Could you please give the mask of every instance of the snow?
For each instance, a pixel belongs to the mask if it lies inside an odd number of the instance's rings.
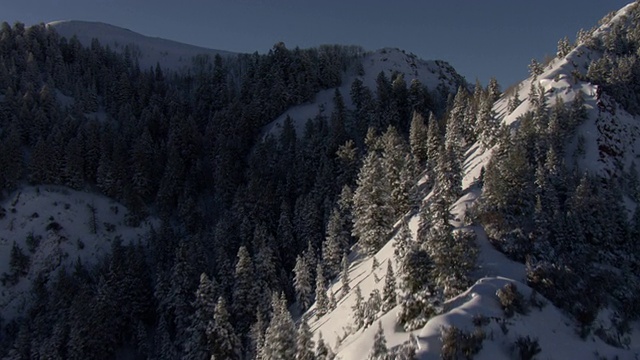
[[[5,210],[5,216],[0,218],[0,274],[9,273],[9,262],[12,246],[14,241],[31,259],[27,275],[20,278],[19,282],[13,286],[0,284],[0,314],[5,320],[9,320],[20,314],[28,307],[29,295],[32,281],[40,274],[47,276],[54,274],[60,269],[69,269],[79,259],[86,265],[93,264],[110,251],[112,241],[118,237],[126,244],[145,240],[145,235],[152,227],[157,227],[159,222],[150,218],[137,227],[130,227],[125,224],[125,217],[127,210],[124,206],[108,198],[90,193],[81,192],[58,186],[22,187],[2,202],[0,208]],[[26,239],[31,234],[42,239],[33,253],[28,252]],[[89,205],[96,209],[97,230],[95,234],[91,234]],[[61,229],[56,231],[51,229],[54,222],[60,225]]]
[[[70,39],[75,35],[83,46],[90,46],[93,39],[98,39],[103,46],[109,45],[112,50],[122,52],[127,45],[134,45],[135,51],[140,54],[139,63],[142,69],[148,69],[160,63],[163,69],[182,70],[192,65],[192,58],[200,54],[208,55],[212,57],[218,54],[222,56],[231,56],[236,54],[230,52],[205,48],[160,38],[145,36],[127,29],[99,22],[94,22],[70,20],[71,21],[55,21],[46,25],[52,27],[61,35]]]
[[[458,86],[454,75],[455,71],[450,65],[442,61],[426,61],[398,49],[385,48],[368,54],[361,60],[364,71],[364,76],[359,76],[353,71],[344,76],[342,85],[338,88],[344,99],[346,107],[350,109],[354,108],[350,94],[352,84],[357,77],[363,82],[363,86],[368,87],[372,92],[376,92],[376,79],[380,72],[384,72],[387,78],[391,80],[393,73],[403,74],[406,83],[409,87],[412,80],[417,79],[431,91],[435,91],[439,86],[443,86],[450,92],[455,92]],[[335,89],[328,89],[317,92],[315,99],[311,102],[292,107],[287,110],[272,122],[265,127],[265,134],[277,134],[287,116],[292,118],[298,136],[303,135],[305,124],[308,119],[312,119],[319,115],[329,117],[334,107],[333,100]]]
[[[546,304],[540,309],[531,306],[525,314],[516,314],[507,320],[495,292],[508,283],[514,283],[527,300],[534,291],[525,284],[526,274],[524,265],[508,259],[491,245],[482,226],[465,226],[465,212],[481,195],[481,190],[475,185],[482,169],[490,159],[493,149],[484,149],[476,143],[467,151],[464,166],[463,195],[452,207],[454,227],[474,230],[479,251],[477,269],[474,274],[477,282],[463,293],[445,303],[445,312],[433,318],[422,328],[413,332],[418,340],[418,359],[440,359],[442,328],[453,325],[467,331],[474,330],[473,318],[479,314],[491,319],[483,328],[486,337],[475,359],[507,359],[518,358],[514,342],[523,335],[538,340],[541,351],[536,358],[545,359],[572,359],[607,358],[640,359],[640,322],[630,324],[632,329],[627,348],[617,348],[609,345],[592,333],[581,339],[576,322],[541,296],[536,295]],[[531,84],[542,87],[547,93],[549,109],[560,99],[569,107],[581,90],[589,118],[576,130],[576,135],[570,139],[565,152],[565,164],[593,174],[608,176],[629,168],[640,152],[640,121],[610,101],[604,93],[600,100],[610,107],[604,110],[599,110],[595,84],[574,81],[572,71],[586,72],[586,64],[601,56],[580,44],[563,59],[555,59],[546,66],[543,73],[535,78],[530,77],[519,84],[519,98],[524,101],[510,114],[507,106],[510,96],[502,96],[495,104],[493,110],[504,124],[517,127],[521,116],[531,110],[531,104],[527,99]],[[387,261],[393,261],[393,237],[375,256],[380,265],[376,270],[370,269],[374,258],[359,255],[356,250],[351,254],[352,262],[349,272],[352,290],[343,298],[339,298],[338,307],[319,319],[312,318],[310,325],[316,337],[320,331],[341,360],[364,359],[371,349],[377,325],[356,331],[352,330],[351,308],[355,300],[354,289],[360,285],[365,302],[373,289],[382,290]],[[378,318],[382,324],[389,349],[398,346],[409,340],[409,334],[396,325],[397,307]],[[368,86],[374,86],[377,72],[372,70],[390,64],[402,64],[398,53],[386,54],[379,52],[364,59]],[[318,114],[318,103],[294,107],[275,121],[274,128],[288,114],[298,123]],[[599,315],[593,327],[611,331],[610,312],[605,309]],[[318,97],[327,115],[331,110],[332,90]],[[409,223],[414,239],[418,226],[418,215],[409,215]],[[578,136],[584,137],[584,155],[574,155],[578,146]],[[615,14],[612,21],[622,21],[631,4]],[[354,77],[350,77],[341,89],[347,104],[348,89]],[[601,36],[611,25],[605,24],[595,31],[594,36]],[[340,279],[336,279],[330,289],[340,295]],[[635,207],[628,198],[625,204],[630,213]],[[408,84],[413,74],[410,69],[404,76]],[[613,150],[608,153],[602,151],[603,146]],[[313,305],[308,314],[314,314]],[[428,201],[429,194],[422,201]]]

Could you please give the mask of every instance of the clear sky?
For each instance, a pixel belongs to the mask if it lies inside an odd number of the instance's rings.
[[[478,77],[485,85],[491,76],[495,76],[504,88],[527,76],[527,67],[532,57],[542,60],[546,55],[554,55],[558,39],[568,35],[572,40],[580,28],[590,29],[608,12],[619,9],[632,0],[538,0],[534,1],[514,0],[0,0],[0,21],[14,22],[20,21],[26,24],[64,20],[100,21],[123,27],[150,36],[155,36],[206,47],[239,52],[267,52],[277,41],[282,41],[290,48],[315,46],[321,44],[356,44],[370,50],[386,47],[398,47],[426,59],[440,59],[448,61],[471,83]]]

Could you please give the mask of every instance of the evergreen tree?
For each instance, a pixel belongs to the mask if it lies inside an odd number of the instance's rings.
[[[412,240],[412,236],[407,221],[403,219],[400,230],[397,234],[395,238],[394,247],[394,257],[397,263],[401,263],[405,256]]]
[[[236,264],[234,279],[232,313],[237,329],[240,333],[245,333],[253,321],[254,310],[257,303],[255,285],[254,270],[250,255],[246,247],[241,246],[238,251],[238,260]]]
[[[466,131],[473,131],[473,129],[465,129],[465,110],[468,105],[468,97],[466,91],[463,87],[460,87],[454,99],[453,106],[447,118],[444,144],[446,148],[453,152],[454,158],[457,162],[461,162],[467,145],[465,134]]]
[[[274,295],[272,302],[273,314],[270,322],[265,334],[265,340],[262,355],[262,359],[267,360],[275,359],[279,360],[296,359],[296,329],[290,314],[287,309],[286,300],[283,293],[281,296]]]
[[[313,290],[311,280],[312,280],[309,266],[306,261],[305,257],[298,255],[296,261],[296,265],[294,269],[294,288],[296,300],[303,311],[307,309],[311,303]]]
[[[355,290],[355,302],[352,308],[352,314],[354,321],[354,326],[356,330],[361,328],[364,326],[365,316],[365,309],[364,300],[361,291],[360,286],[357,286]]]
[[[386,312],[396,306],[396,281],[392,265],[392,263],[389,259],[387,262],[387,272],[385,277],[385,281],[383,291],[383,296],[382,300],[383,302],[382,307],[382,311]]]
[[[304,315],[301,320],[300,324],[298,328],[296,344],[296,360],[313,360],[315,359],[313,335],[310,330],[307,319]]]
[[[410,134],[409,138],[411,151],[417,162],[420,169],[425,165],[428,158],[428,149],[427,145],[428,135],[428,129],[420,112],[414,111],[410,128]]]
[[[347,295],[350,289],[349,268],[349,263],[347,254],[346,251],[343,255],[341,262],[341,266],[342,270],[341,274],[342,294],[343,297]]]
[[[369,360],[389,360],[389,352],[386,344],[386,340],[382,326],[381,322],[379,320],[378,325],[378,329],[375,334],[373,346],[367,358]]]
[[[331,216],[327,225],[327,234],[322,247],[323,268],[326,274],[326,277],[330,279],[336,276],[340,270],[340,261],[341,255],[344,250],[343,246],[348,245],[348,240],[341,214],[338,208],[334,208],[331,214]]]
[[[205,273],[201,273],[200,282],[196,295],[196,299],[192,305],[195,311],[192,317],[191,325],[188,330],[189,334],[188,341],[185,345],[185,358],[194,360],[203,359],[207,360],[210,356],[210,347],[208,343],[207,330],[210,322],[214,317],[216,306],[215,300],[216,296],[215,286]]]
[[[440,194],[450,203],[456,201],[461,194],[462,190],[462,168],[453,148],[448,147],[441,150],[436,169],[436,193]]]
[[[217,359],[241,359],[241,343],[233,327],[230,322],[230,317],[226,308],[226,303],[223,297],[219,297],[214,311],[213,319],[207,328],[207,334],[209,341],[211,351],[211,355]]]
[[[316,360],[332,360],[336,357],[335,356],[329,346],[325,344],[321,331],[318,336],[318,341],[317,343],[315,357],[316,355]]]
[[[315,309],[317,318],[319,318],[326,314],[329,310],[329,300],[327,296],[327,286],[325,282],[325,278],[323,272],[323,268],[321,263],[318,263],[316,273],[316,288],[315,292],[316,298],[316,305]]]
[[[427,173],[429,177],[430,182],[433,182],[434,173],[438,162],[438,157],[440,153],[441,149],[443,145],[443,138],[439,127],[438,122],[434,114],[430,112],[430,117],[428,122],[427,141]]]
[[[364,329],[372,325],[381,309],[382,305],[382,298],[379,289],[374,289],[370,294],[365,306],[364,317],[365,315],[364,325]]]
[[[383,172],[381,163],[376,151],[370,151],[365,158],[358,177],[358,186],[354,194],[353,201],[353,214],[354,220],[353,235],[359,239],[359,244],[364,250],[370,254],[374,253],[383,245],[392,226],[393,222],[393,209],[389,204],[389,195],[384,184],[384,178],[380,176]]]

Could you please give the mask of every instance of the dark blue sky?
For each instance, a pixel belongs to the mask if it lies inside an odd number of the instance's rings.
[[[543,59],[545,55],[553,55],[558,39],[566,35],[572,39],[580,28],[590,29],[608,12],[619,9],[632,0],[538,0],[534,1],[512,0],[324,0],[0,0],[0,20],[11,23],[18,21],[28,24],[58,20],[77,20],[100,21],[127,28],[145,35],[161,37],[201,46],[240,52],[265,52],[279,41],[284,41],[287,47],[306,47],[331,43],[360,45],[369,50],[385,47],[397,47],[416,54],[425,59],[440,59],[448,61],[472,83],[477,76],[485,85],[491,76],[495,76],[504,88],[525,77],[531,58]]]

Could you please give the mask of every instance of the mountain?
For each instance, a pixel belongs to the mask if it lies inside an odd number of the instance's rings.
[[[351,94],[351,89],[355,80],[359,80],[365,88],[373,89],[377,87],[376,81],[379,75],[383,74],[388,79],[394,79],[401,75],[406,84],[410,85],[413,81],[417,81],[431,92],[434,98],[442,97],[446,98],[447,94],[453,94],[457,91],[459,86],[465,86],[466,82],[464,78],[457,73],[454,68],[445,61],[437,60],[431,60],[427,61],[419,58],[415,55],[396,48],[386,48],[375,51],[364,53],[358,64],[343,75],[342,84],[338,88],[325,90],[317,92],[312,101],[289,108],[271,123],[266,126],[265,131],[269,133],[280,128],[287,117],[293,118],[297,134],[303,134],[306,121],[317,116],[329,116],[334,109],[334,96],[336,90],[340,91],[348,108],[355,108]]]
[[[97,39],[103,46],[108,46],[113,50],[121,52],[128,46],[130,53],[138,59],[141,68],[146,69],[153,67],[158,63],[165,69],[182,70],[192,66],[192,59],[198,55],[208,55],[212,57],[216,55],[227,56],[236,55],[231,52],[205,48],[156,37],[146,36],[127,29],[104,23],[73,20],[68,21],[57,21],[46,24],[62,36],[69,38],[76,36],[82,45],[89,47],[93,39]]]
[[[62,39],[53,26],[0,26],[0,257],[4,262],[1,291],[0,358],[16,359],[46,356],[73,359],[260,359],[331,358],[332,351],[341,359],[531,358],[637,358],[640,351],[640,243],[640,175],[635,165],[640,107],[640,6],[636,2],[603,19],[597,28],[580,32],[576,44],[561,39],[556,60],[530,63],[531,77],[503,93],[496,81],[471,87],[445,61],[423,61],[404,51],[391,48],[368,52],[357,46],[326,45],[309,49],[289,49],[281,42],[264,54],[225,56],[167,76],[151,66],[136,67],[120,42],[105,46]],[[153,45],[145,53],[159,57]]]
[[[544,248],[542,254],[534,249],[526,255],[539,258],[514,261],[518,251],[511,253],[503,238],[509,234],[494,232],[500,226],[490,220],[478,219],[474,213],[489,204],[488,172],[510,159],[518,147],[526,150],[526,143],[560,150],[554,166],[566,168],[565,173],[578,174],[576,179],[592,177],[603,184],[615,184],[622,193],[614,199],[617,216],[627,221],[638,217],[637,185],[629,186],[625,179],[638,177],[635,165],[640,147],[640,120],[635,101],[607,77],[626,76],[628,86],[638,79],[616,59],[625,58],[634,47],[624,40],[638,33],[637,17],[640,7],[637,1],[603,19],[599,27],[583,33],[572,48],[560,48],[558,56],[545,65],[534,63],[531,76],[506,92],[492,106],[493,117],[502,127],[512,142],[486,145],[482,139],[468,146],[463,158],[462,196],[450,208],[454,231],[474,232],[478,251],[476,270],[472,274],[475,283],[462,293],[445,301],[442,312],[414,331],[406,332],[397,324],[401,306],[377,313],[373,324],[363,329],[356,325],[356,285],[364,297],[364,312],[376,291],[383,292],[388,261],[396,271],[396,284],[403,281],[397,270],[403,263],[393,254],[402,236],[402,220],[396,223],[390,240],[371,257],[356,250],[351,255],[352,263],[348,271],[351,290],[343,295],[341,276],[327,287],[337,298],[336,308],[317,318],[317,303],[307,311],[310,326],[316,337],[322,336],[332,347],[339,359],[358,359],[372,353],[380,332],[376,323],[380,321],[388,348],[397,351],[411,344],[419,359],[462,358],[488,359],[535,358],[563,359],[600,357],[633,359],[640,354],[640,327],[637,320],[626,320],[624,330],[620,325],[626,315],[616,305],[620,300],[604,300],[587,325],[579,325],[581,318],[553,292],[570,291],[563,287],[544,293],[552,299],[546,298],[538,291],[546,289],[535,278],[535,266],[564,266],[560,258],[567,256],[557,250]],[[629,292],[629,296],[637,299],[637,272],[624,272],[627,255],[622,256],[610,263],[598,256],[592,257],[585,271],[569,261],[575,271],[596,278],[600,267],[615,267],[620,277],[610,281],[621,285],[590,296],[623,299],[610,292]],[[528,305],[526,310],[514,315],[506,314],[500,293],[505,294],[506,284],[513,284]],[[419,234],[422,212],[413,211],[405,215],[414,242],[421,242]],[[529,183],[540,194],[540,177],[545,172],[534,168],[528,171]],[[545,240],[544,246],[557,246],[558,238],[547,240],[539,235],[544,223],[536,222],[531,239]],[[606,192],[609,185],[592,185],[593,192],[588,195],[595,207],[597,192]],[[422,198],[422,206],[428,208],[436,196],[437,187]],[[545,281],[558,281],[557,287],[581,286],[560,281],[578,281],[580,277],[564,280],[560,276]],[[529,195],[520,192],[518,201],[547,206]],[[599,63],[607,60],[609,75],[595,75]],[[584,291],[574,295],[573,301],[586,304]],[[633,234],[630,240],[632,259],[638,255]],[[534,127],[541,128],[543,144],[537,143]],[[573,110],[582,113],[579,122],[572,123]],[[580,189],[565,194],[577,201]],[[609,247],[601,244],[594,251],[605,253]],[[539,259],[556,250],[553,260]],[[534,216],[538,219],[544,211],[536,208]],[[572,248],[583,246],[572,239]],[[621,48],[614,50],[611,44],[617,42]],[[562,142],[557,149],[553,141],[558,139]],[[567,200],[568,212],[574,208]],[[567,122],[558,127],[557,120]],[[613,229],[613,221],[606,225]]]

